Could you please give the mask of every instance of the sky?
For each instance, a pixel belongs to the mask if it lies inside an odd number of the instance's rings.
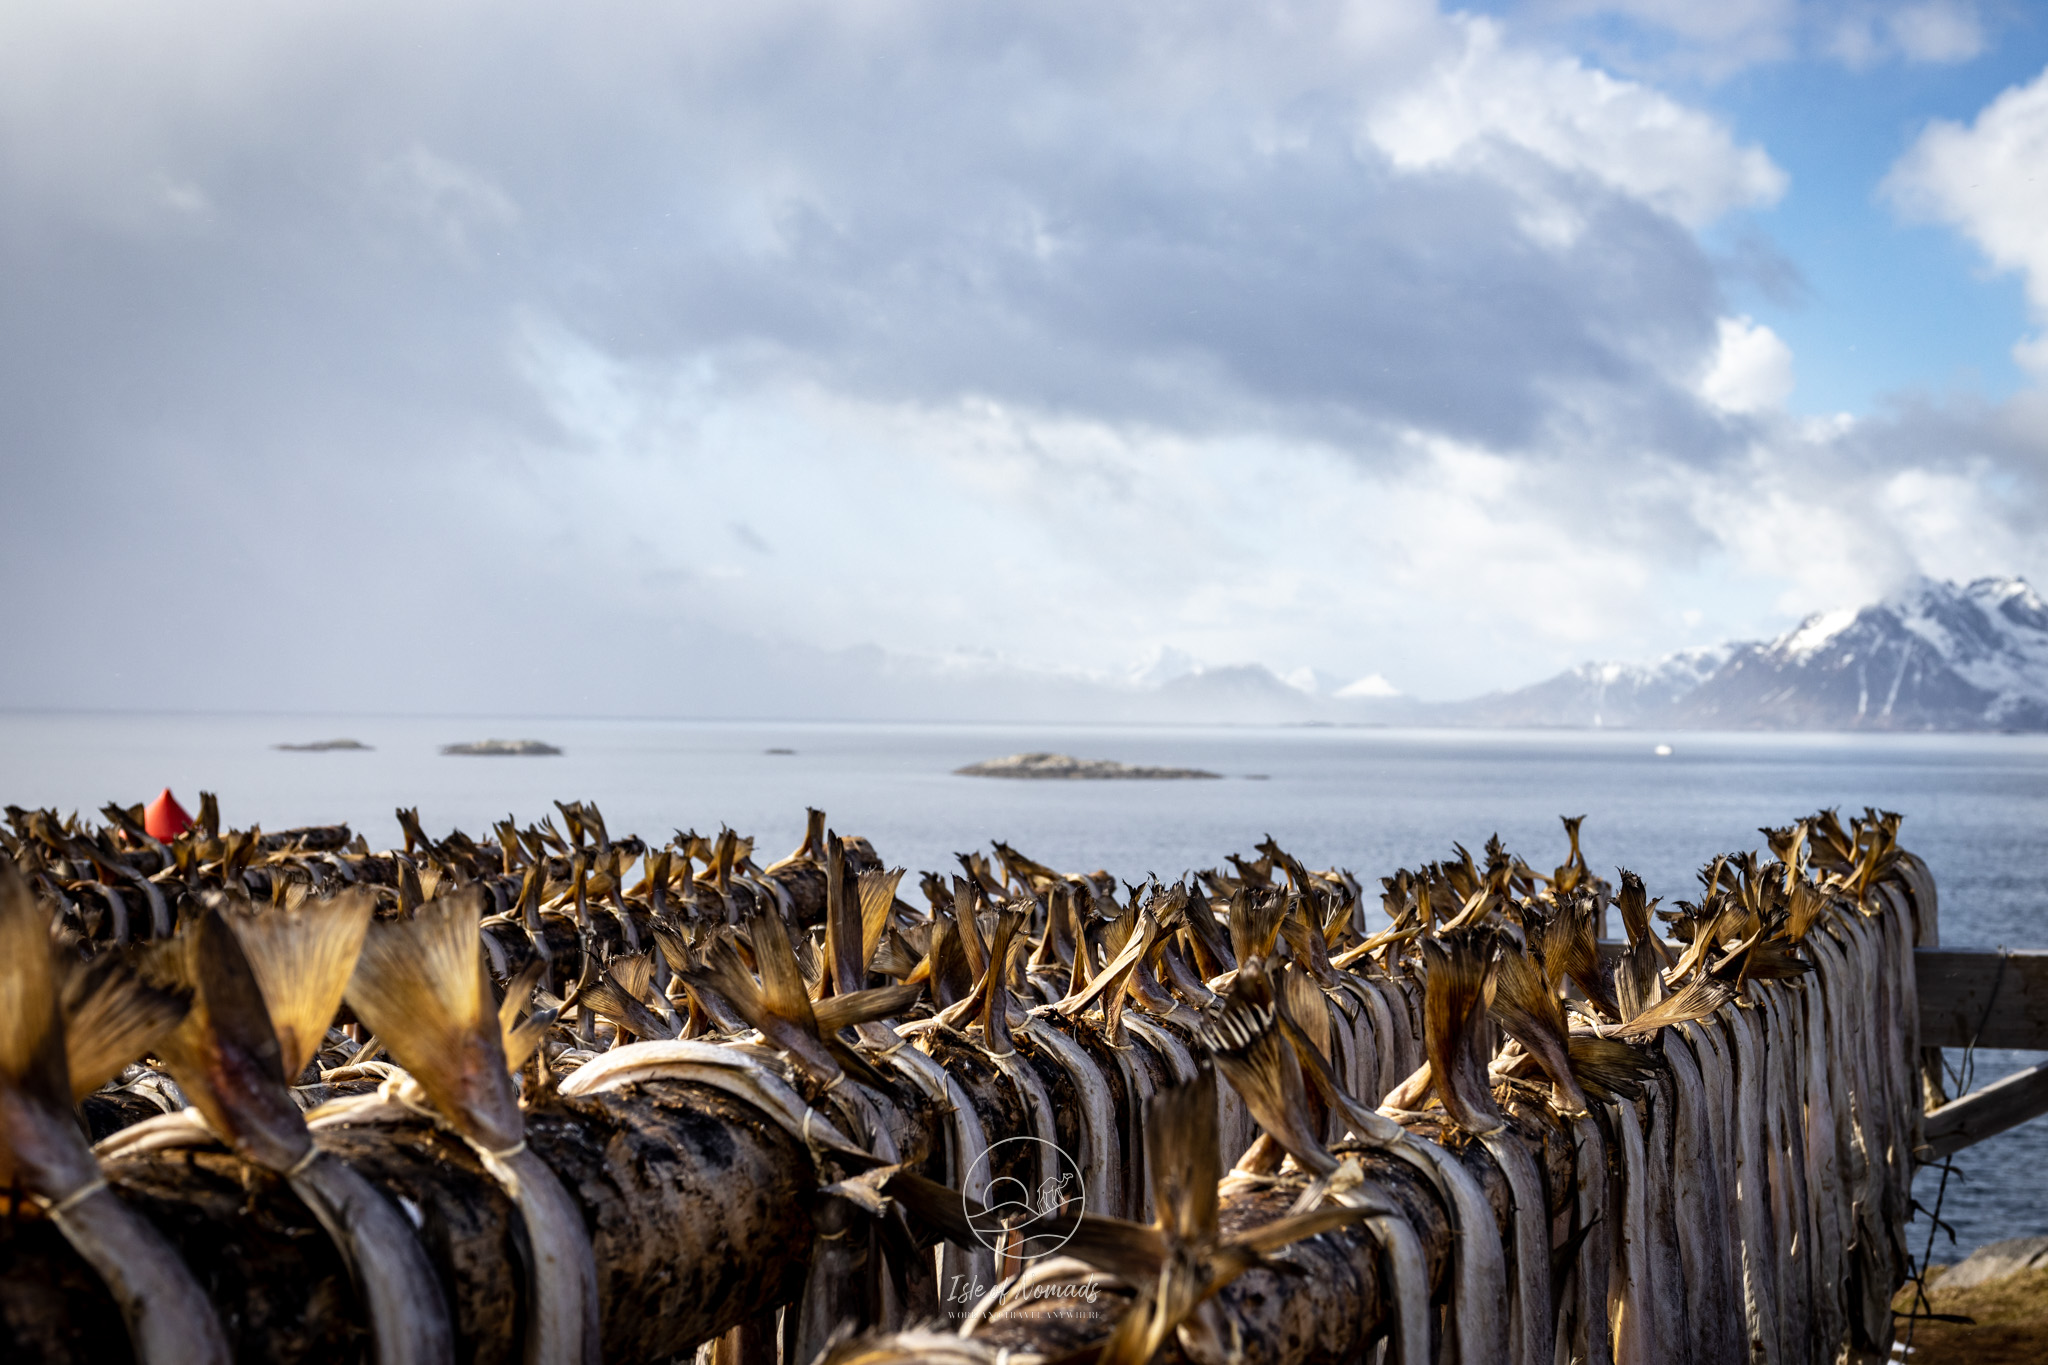
[[[1629,659],[1784,630],[1810,611],[1871,600],[1914,577],[2048,576],[2048,8],[1987,0],[1513,0],[1458,10],[1416,0],[1256,4],[1241,0],[754,0],[745,6],[617,0],[570,8],[511,0],[0,3],[0,632],[0,707],[682,715],[837,715],[890,706],[891,678],[1159,678],[1198,664],[1260,663],[1310,684],[1448,699],[1530,682],[1584,659]]]

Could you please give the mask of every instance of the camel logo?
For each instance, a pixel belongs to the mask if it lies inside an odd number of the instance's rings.
[[[1061,1217],[1080,1213],[1087,1194],[1076,1162],[1052,1142],[1028,1135],[1000,1140],[981,1154],[970,1167],[965,1185],[971,1189],[985,1171],[992,1174],[979,1208],[963,1196],[963,1210],[978,1242],[991,1250],[1021,1261],[1038,1259],[1058,1251],[1078,1230],[1078,1220]],[[993,1174],[1000,1167],[1021,1167],[1025,1176],[1037,1172],[1035,1187],[1014,1174]]]

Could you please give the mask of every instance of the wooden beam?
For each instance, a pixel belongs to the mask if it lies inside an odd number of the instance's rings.
[[[1919,948],[1915,953],[1920,1019],[1920,1041],[1923,1047],[1961,1047],[1970,1046],[2048,1051],[2048,950],[2022,950],[2003,953],[1991,949]]]
[[[2042,1064],[2013,1074],[1926,1114],[1923,1121],[1924,1147],[1918,1155],[1924,1160],[1937,1159],[2048,1113],[2048,1064]]]

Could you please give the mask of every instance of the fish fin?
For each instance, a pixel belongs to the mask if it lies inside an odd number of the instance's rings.
[[[1222,1174],[1215,1077],[1213,1069],[1203,1064],[1193,1082],[1164,1091],[1147,1104],[1145,1131],[1147,1166],[1157,1220],[1169,1236],[1190,1243],[1212,1242],[1217,1236],[1219,1211],[1217,1189]]]
[[[239,1050],[280,1083],[289,1085],[297,1076],[286,1068],[286,1058],[257,973],[229,924],[228,915],[242,912],[220,904],[208,910],[185,938],[189,968],[202,1008],[187,1015],[194,1022],[203,1021],[222,1046]]]
[[[1320,1054],[1327,1057],[1331,1054],[1331,1023],[1328,1003],[1321,991],[1300,969],[1284,968],[1272,973],[1275,979],[1276,993],[1285,1015],[1314,1045]]]
[[[1072,905],[1074,913],[1070,923],[1073,939],[1073,956],[1069,964],[1068,987],[1063,998],[1070,998],[1092,982],[1095,972],[1092,947],[1088,935],[1089,912],[1081,906],[1078,895]]]
[[[1578,1113],[1586,1108],[1586,1098],[1571,1069],[1568,1044],[1569,1028],[1560,1002],[1538,968],[1521,949],[1505,946],[1496,959],[1494,996],[1490,1006],[1493,1018],[1534,1057],[1556,1088],[1565,1112]]]
[[[1137,911],[1135,927],[1126,931],[1126,941],[1116,954],[1078,995],[1069,995],[1054,1007],[1066,1017],[1075,1017],[1097,998],[1103,1000],[1104,1030],[1114,1042],[1121,1037],[1121,1017],[1127,997],[1124,987],[1157,940],[1159,926],[1149,909]]]
[[[826,843],[826,902],[824,922],[824,947],[825,969],[821,972],[820,995],[859,989],[865,982],[865,969],[859,958],[861,936],[860,911],[857,894],[848,884],[851,879],[847,866],[843,844],[836,834],[828,831]]]
[[[558,1017],[557,1011],[550,1008],[536,1011],[502,1034],[502,1043],[508,1073],[517,1073],[540,1046],[548,1030]]]
[[[1605,965],[1599,955],[1595,924],[1598,901],[1594,892],[1584,889],[1559,895],[1557,907],[1546,926],[1542,947],[1547,972],[1554,982],[1560,973],[1570,978],[1607,1019],[1619,1021],[1621,1014]]]
[[[1286,910],[1286,899],[1281,893],[1268,887],[1246,885],[1231,898],[1228,914],[1230,943],[1234,957],[1240,964],[1253,957],[1267,958],[1272,954]]]
[[[1262,1257],[1294,1243],[1375,1214],[1371,1206],[1349,1206],[1333,1204],[1309,1212],[1284,1217],[1234,1235],[1228,1239],[1230,1245],[1244,1248]]]
[[[1569,1041],[1569,1054],[1573,1074],[1587,1093],[1605,1099],[1617,1096],[1639,1099],[1643,1091],[1642,1082],[1655,1075],[1655,1066],[1643,1052],[1631,1045],[1613,1038],[1573,1035]]]
[[[968,965],[956,915],[938,912],[934,919],[923,964],[931,989],[934,1005],[942,1009],[950,1007],[972,996],[974,976]]]
[[[527,1009],[547,967],[545,960],[536,957],[508,982],[504,995],[498,1006],[498,1017],[501,1033],[509,1034],[517,1026],[521,1013]]]
[[[841,1029],[901,1014],[923,994],[922,984],[898,984],[832,996],[813,1004],[814,1017],[821,1035],[829,1035]]]
[[[684,936],[668,926],[656,923],[652,930],[657,946],[670,970],[678,973],[688,971],[696,965],[688,943]]]
[[[191,1005],[190,991],[168,989],[146,983],[122,960],[107,953],[66,971],[61,989],[63,1032],[72,1100],[75,1104],[120,1073],[123,1067],[152,1049],[183,1020]]]
[[[861,929],[861,965],[864,973],[873,962],[895,903],[897,889],[905,870],[898,868],[885,871],[870,871],[857,874],[856,885],[860,907]]]
[[[1000,913],[990,947],[990,958],[976,993],[980,1008],[976,1011],[982,1024],[986,1046],[994,1053],[1006,1053],[1013,1050],[1008,1023],[1008,994],[1007,977],[1015,948],[1021,944],[1018,935],[1026,929],[1030,913],[1028,901],[1014,904]]]
[[[1791,944],[1781,939],[1759,938],[1749,949],[1744,958],[1740,975],[1743,980],[1765,980],[1795,977],[1813,970],[1812,965],[1797,955]]]
[[[1597,1216],[1591,1222],[1575,1226],[1562,1244],[1551,1251],[1552,1303],[1559,1305],[1566,1304],[1565,1288],[1572,1271],[1578,1264],[1580,1251],[1601,1217]]]
[[[505,1063],[503,1041],[480,942],[482,888],[475,884],[425,904],[411,919],[372,922],[345,997],[358,1016],[383,1040],[394,1059],[418,1081],[439,1110],[472,1139],[492,1148],[510,1147],[524,1128]]]
[[[1618,1029],[1610,1030],[1608,1036],[1623,1039],[1648,1037],[1662,1028],[1703,1018],[1715,1012],[1736,993],[1734,985],[1722,979],[1702,975],[1695,977],[1675,992],[1640,1013]]]
[[[750,921],[751,939],[760,980],[760,997],[762,1005],[773,1014],[811,1033],[817,1030],[812,1003],[780,913],[772,907],[755,912]]]
[[[648,999],[653,979],[653,961],[650,955],[643,952],[614,957],[608,965],[608,971],[616,983],[628,996],[643,1003]]]
[[[1654,904],[1647,896],[1646,888],[1641,878],[1629,869],[1619,867],[1617,871],[1621,890],[1614,900],[1623,924],[1625,937],[1632,947],[1640,943],[1647,937],[1654,937],[1650,931],[1651,914]]]
[[[986,900],[980,881],[955,877],[954,882],[954,918],[971,978],[978,980],[987,963],[987,947],[981,931],[979,914]],[[972,870],[975,864],[969,860],[966,865]]]
[[[1786,938],[1795,943],[1803,941],[1827,903],[1827,897],[1810,881],[1800,879],[1794,881],[1787,894],[1787,907]]]
[[[68,1107],[70,1094],[59,986],[52,958],[48,916],[11,860],[0,855],[0,1077],[42,1102],[61,1108]]]
[[[1581,827],[1586,817],[1584,814],[1577,816],[1560,816],[1568,837],[1570,846],[1568,865],[1583,868],[1584,860],[1580,846]]]
[[[1302,1166],[1318,1176],[1337,1169],[1338,1163],[1308,1124],[1308,1104],[1299,1062],[1284,1040],[1277,1021],[1278,1010],[1262,958],[1245,959],[1219,1007],[1201,1024],[1200,1037],[1258,1122]]]
[[[673,1031],[644,1004],[623,987],[608,969],[576,992],[575,1003],[580,1007],[587,1007],[611,1022],[644,1040],[663,1040],[673,1037]]]
[[[257,909],[229,904],[224,917],[253,973],[278,1039],[285,1080],[293,1083],[317,1053],[341,1003],[374,909],[373,894],[364,888],[350,888],[326,899],[304,901],[295,910]]]
[[[1167,1242],[1158,1229],[1124,1219],[1090,1214],[1078,1217],[1073,1235],[1059,1248],[1062,1253],[1140,1287],[1155,1279],[1166,1257]],[[1033,1230],[1052,1231],[1050,1219]]]
[[[1293,1049],[1309,1087],[1326,1106],[1337,1113],[1348,1128],[1361,1140],[1381,1144],[1398,1140],[1402,1133],[1400,1125],[1368,1108],[1348,1092],[1321,1050],[1294,1022],[1288,1009],[1283,1007],[1277,1011],[1277,1021],[1284,1036]]]
[[[1424,973],[1424,1027],[1426,1055],[1431,1064],[1435,1091],[1453,1121],[1468,1132],[1490,1132],[1503,1124],[1486,1084],[1484,1059],[1477,1056],[1478,1027],[1491,983],[1491,953],[1482,943],[1483,931],[1461,930],[1422,942]]]

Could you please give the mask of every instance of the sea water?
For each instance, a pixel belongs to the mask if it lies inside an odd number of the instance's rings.
[[[590,719],[132,715],[0,713],[0,803],[94,812],[108,801],[143,802],[168,785],[190,809],[202,789],[218,793],[226,822],[275,828],[347,821],[381,848],[399,841],[395,807],[416,806],[428,831],[484,834],[494,819],[538,820],[557,799],[595,801],[612,831],[663,842],[679,829],[714,835],[723,824],[754,837],[764,862],[799,844],[807,805],[825,809],[833,829],[867,836],[886,860],[916,872],[956,868],[955,855],[999,839],[1056,868],[1171,878],[1272,837],[1312,866],[1348,866],[1374,891],[1377,877],[1482,844],[1494,832],[1538,870],[1565,858],[1559,815],[1585,815],[1584,852],[1597,872],[1630,866],[1666,901],[1697,895],[1697,869],[1717,853],[1763,847],[1758,831],[1831,805],[1848,814],[1868,805],[1904,813],[1902,841],[1928,861],[1939,887],[1941,940],[1950,945],[2048,947],[2048,737],[1426,730],[1331,727],[1087,727],[719,722]],[[2048,1120],[1981,1143],[1958,1157],[1941,1206],[1959,1244],[1936,1243],[1937,1261],[1996,1238],[2048,1232]],[[1024,750],[1209,770],[1217,780],[1077,782],[971,779],[954,768]],[[558,757],[442,756],[441,745],[488,738],[539,738],[564,750]],[[1984,1052],[1973,1060],[1978,1085],[2038,1057]],[[272,746],[345,737],[373,746],[367,751],[285,752]],[[1915,1195],[1932,1206],[1938,1177],[1922,1171]],[[1923,1219],[1912,1234],[1916,1256],[1927,1236]]]

